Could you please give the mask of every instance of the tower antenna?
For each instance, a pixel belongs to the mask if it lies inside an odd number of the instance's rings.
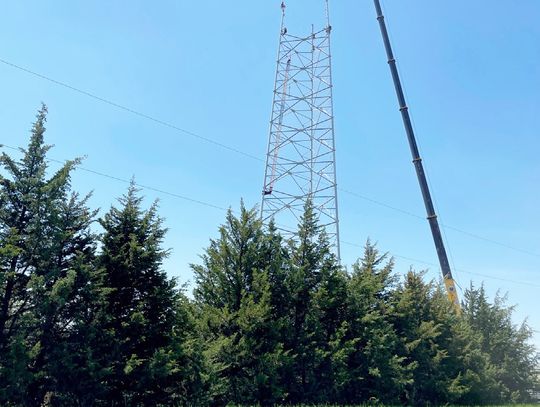
[[[330,27],[330,22],[329,5],[329,0],[325,0],[325,13],[326,17],[327,27]]]
[[[273,219],[278,228],[285,236],[294,237],[303,214],[305,203],[310,199],[320,225],[324,227],[335,254],[340,259],[337,189],[335,159],[334,126],[331,65],[330,36],[331,31],[328,6],[328,0],[325,0],[326,12],[326,26],[318,29],[312,27],[310,33],[304,36],[290,33],[285,24],[285,2],[281,3],[282,15],[269,135],[261,208],[261,216],[263,223],[267,224]]]

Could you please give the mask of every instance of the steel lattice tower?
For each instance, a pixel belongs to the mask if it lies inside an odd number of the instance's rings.
[[[338,258],[340,254],[334,132],[330,41],[331,31],[328,10],[328,0],[326,0],[326,26],[316,31],[312,25],[311,33],[306,36],[298,36],[289,32],[285,25],[285,3],[281,4],[282,16],[276,75],[268,144],[261,211],[261,216],[264,223],[274,220],[278,228],[286,235],[292,235],[296,232],[306,201],[311,198],[320,225],[324,226]]]

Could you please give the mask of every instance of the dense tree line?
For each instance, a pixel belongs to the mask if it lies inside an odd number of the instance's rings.
[[[409,271],[400,279],[391,260],[368,241],[360,259],[347,271],[338,263],[309,203],[298,228],[298,240],[285,240],[272,225],[263,228],[256,211],[241,207],[237,216],[231,211],[193,269],[195,279],[192,297],[163,270],[163,261],[169,253],[162,245],[166,232],[156,204],[145,210],[135,183],[102,218],[86,204],[89,198],[73,191],[70,177],[79,160],[68,161],[53,174],[47,168],[48,147],[44,141],[46,107],[39,110],[29,144],[18,161],[3,153],[0,181],[0,406],[134,406],[179,405],[222,406],[227,404],[262,405],[306,403],[387,403],[416,405],[501,403],[527,401],[537,384],[538,354],[529,343],[532,333],[527,324],[513,325],[512,310],[499,295],[490,303],[483,287],[470,287],[465,291],[462,314],[456,314],[439,283],[426,280],[421,272]]]

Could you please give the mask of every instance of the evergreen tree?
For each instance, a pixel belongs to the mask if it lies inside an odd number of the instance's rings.
[[[483,403],[495,401],[493,394],[496,389],[491,366],[480,346],[479,336],[455,310],[449,300],[441,283],[436,285],[432,282],[424,282],[422,273],[411,272],[407,274],[404,284],[396,292],[396,311],[393,317],[394,325],[401,341],[399,354],[406,359],[404,366],[409,380],[400,399],[404,402],[419,405],[454,402],[455,403]]]
[[[0,159],[7,175],[0,178],[0,360],[0,400],[39,405],[45,397],[62,391],[65,375],[73,365],[70,361],[81,355],[76,349],[66,352],[79,327],[80,309],[87,307],[82,301],[85,292],[92,289],[92,263],[95,238],[89,229],[95,214],[86,207],[86,198],[81,199],[74,193],[70,194],[70,175],[78,160],[68,161],[48,179],[46,154],[51,147],[44,144],[44,138],[47,109],[43,104],[33,126],[29,145],[20,161],[15,161],[4,153]]]
[[[195,275],[196,286],[194,292],[195,297],[198,302],[218,308],[227,308],[231,311],[236,311],[240,308],[243,292],[252,292],[253,286],[253,270],[265,268],[261,257],[264,241],[262,226],[255,210],[246,210],[242,202],[239,217],[235,217],[231,210],[228,211],[225,224],[220,227],[219,232],[220,236],[218,240],[211,239],[210,245],[202,256],[202,265],[191,265]]]
[[[323,302],[324,291],[332,290],[332,296],[344,288],[340,281],[340,269],[324,230],[319,226],[312,202],[307,200],[304,213],[299,225],[298,238],[290,241],[290,269],[286,281],[290,298],[290,332],[285,339],[285,347],[295,362],[284,381],[287,385],[288,402],[315,402],[322,401],[329,390],[318,383],[318,378],[325,375],[325,381],[332,381],[329,348],[321,342],[330,339],[335,333],[341,322],[336,319],[343,305],[333,298]],[[316,296],[321,308],[317,308]],[[324,327],[322,318],[326,319]]]
[[[445,401],[457,404],[473,405],[482,404],[494,404],[500,401],[497,396],[497,385],[494,376],[494,370],[487,355],[481,350],[481,335],[470,326],[464,317],[455,313],[454,305],[448,300],[446,291],[441,282],[437,287],[433,297],[433,306],[436,317],[441,323],[441,330],[440,341],[446,350],[447,356],[441,367],[441,372],[445,379],[440,381],[444,388]]]
[[[162,268],[168,252],[162,248],[166,230],[154,204],[146,211],[134,183],[120,200],[120,208],[113,207],[100,221],[104,231],[100,239],[91,228],[97,213],[88,207],[89,196],[79,196],[71,187],[71,174],[79,160],[68,161],[55,173],[48,168],[44,138],[47,110],[44,105],[37,115],[28,147],[18,161],[3,153],[0,162],[0,406],[157,406],[174,405],[221,406],[229,404],[270,405],[289,403],[399,403],[412,405],[517,403],[530,401],[538,383],[539,354],[530,343],[532,332],[526,321],[516,326],[512,321],[514,308],[506,305],[506,297],[498,295],[490,303],[483,286],[465,291],[462,314],[456,313],[441,283],[426,281],[423,273],[408,272],[401,284],[393,273],[393,262],[368,241],[362,258],[354,264],[350,275],[341,268],[309,200],[294,239],[284,240],[273,223],[264,228],[256,211],[241,207],[238,217],[229,211],[216,239],[211,240],[198,265],[191,265],[195,275],[194,300],[190,300]]]
[[[341,401],[351,403],[360,400],[376,400],[389,403],[397,401],[402,390],[408,382],[403,371],[403,358],[396,355],[399,341],[391,321],[393,311],[392,292],[395,288],[396,278],[392,275],[393,265],[392,259],[386,261],[386,254],[381,255],[373,244],[368,241],[365,248],[363,257],[353,265],[353,271],[347,287],[348,297],[345,323],[340,332],[339,341],[336,345],[339,349],[335,357],[339,371],[337,384]]]
[[[127,193],[120,200],[121,208],[113,207],[100,221],[104,231],[102,238],[102,252],[98,261],[104,272],[104,283],[109,291],[106,300],[104,317],[101,328],[113,338],[106,348],[110,371],[105,380],[108,389],[106,401],[115,405],[141,405],[169,403],[175,387],[170,378],[187,381],[186,377],[177,377],[175,370],[185,368],[175,364],[173,348],[178,345],[173,339],[184,340],[183,335],[179,329],[189,328],[180,324],[187,319],[178,318],[178,308],[183,302],[173,280],[168,279],[162,268],[162,263],[168,252],[162,248],[163,239],[166,232],[158,215],[156,202],[147,211],[141,208],[142,199],[132,181]]]
[[[504,402],[530,402],[531,393],[539,381],[536,375],[540,359],[537,350],[529,343],[532,336],[532,331],[525,320],[520,326],[515,326],[512,321],[512,315],[515,307],[506,306],[506,298],[497,294],[493,304],[489,303],[483,285],[479,288],[475,288],[471,285],[466,291],[463,312],[466,320],[471,329],[480,334],[481,349],[488,357],[493,369],[493,374],[497,384],[497,394],[493,401]]]
[[[206,355],[210,363],[211,387],[211,400],[214,405],[222,405],[229,402],[273,404],[282,400],[284,395],[280,381],[280,371],[287,362],[287,357],[279,340],[280,323],[276,316],[283,304],[279,302],[278,292],[271,289],[271,280],[279,285],[282,280],[279,261],[281,256],[280,241],[274,232],[265,235],[255,210],[248,210],[242,205],[238,219],[229,211],[225,223],[220,229],[220,238],[212,241],[202,257],[203,265],[192,265],[196,278],[195,297],[201,314],[201,333],[206,342]]]
[[[268,276],[269,283],[271,290],[271,297],[270,299],[274,326],[278,329],[280,337],[285,337],[289,332],[288,318],[290,310],[290,293],[287,281],[291,266],[289,248],[285,243],[283,238],[279,233],[273,221],[271,221],[264,235],[264,240],[261,250],[260,255]]]
[[[89,230],[95,214],[86,207],[87,197],[79,201],[78,194],[72,194],[68,200],[59,204],[58,219],[58,235],[55,239],[57,246],[47,254],[47,259],[42,265],[48,275],[38,280],[40,285],[33,290],[38,299],[35,311],[38,322],[34,328],[38,351],[31,365],[34,372],[34,382],[29,390],[29,394],[34,393],[38,402],[47,397],[57,405],[61,400],[72,401],[76,400],[81,406],[92,405],[96,396],[103,390],[100,381],[105,372],[98,346],[102,334],[96,324],[105,292],[102,286],[102,277],[95,265],[95,235]]]
[[[335,361],[335,356],[341,349],[336,345],[346,323],[347,311],[348,287],[347,274],[339,267],[335,258],[329,257],[330,262],[323,266],[320,285],[313,295],[313,308],[308,314],[306,321],[306,329],[315,348],[315,352],[317,364],[314,370],[314,380],[319,388],[312,395],[313,401],[322,402],[340,402],[339,388],[336,384],[338,371]]]
[[[406,276],[405,281],[396,293],[395,312],[393,316],[393,323],[397,333],[401,340],[399,355],[404,358],[404,366],[408,383],[405,387],[401,401],[415,405],[424,405],[428,403],[438,404],[445,401],[444,392],[444,387],[440,382],[442,378],[442,365],[447,355],[447,350],[440,344],[441,330],[441,323],[434,316],[432,302],[434,288],[431,282],[427,283],[423,282],[423,273],[417,273],[410,271]]]

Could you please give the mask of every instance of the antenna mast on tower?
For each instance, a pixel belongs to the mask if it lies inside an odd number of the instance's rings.
[[[324,227],[339,260],[340,254],[334,132],[330,38],[332,29],[329,18],[328,0],[326,0],[326,25],[318,30],[312,26],[311,33],[305,36],[300,36],[289,31],[285,24],[286,2],[281,3],[282,16],[272,110],[261,209],[261,216],[264,223],[268,223],[273,219],[283,234],[291,236],[295,234],[307,200],[311,200],[320,225]]]

